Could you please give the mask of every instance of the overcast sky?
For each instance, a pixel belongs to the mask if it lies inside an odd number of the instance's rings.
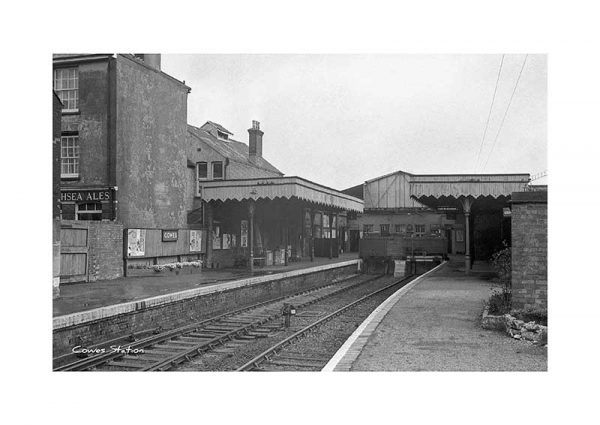
[[[482,140],[500,66],[502,55],[162,55],[162,70],[192,87],[188,100],[188,123],[199,126],[208,120],[216,121],[234,133],[234,139],[247,143],[252,120],[259,120],[263,131],[263,156],[286,175],[297,175],[340,190],[393,171],[402,170],[414,173],[540,173],[547,169],[547,59],[545,55],[528,55],[526,62],[506,118],[495,144],[496,136],[526,55],[506,54],[504,59],[488,129],[482,147]],[[546,178],[535,182],[544,185]]]

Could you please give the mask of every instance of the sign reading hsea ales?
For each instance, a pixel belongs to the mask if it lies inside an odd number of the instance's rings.
[[[178,230],[162,230],[162,241],[165,242],[174,242],[178,240]]]
[[[63,190],[61,193],[61,202],[78,202],[111,201],[111,190]]]

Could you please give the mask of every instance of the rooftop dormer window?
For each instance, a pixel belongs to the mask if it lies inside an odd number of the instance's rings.
[[[228,139],[228,134],[224,132],[217,130],[217,133],[218,139],[227,141]]]

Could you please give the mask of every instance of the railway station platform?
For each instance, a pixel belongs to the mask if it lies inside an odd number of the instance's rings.
[[[485,301],[491,294],[493,272],[484,264],[475,264],[469,276],[464,274],[464,260],[452,258],[394,294],[367,318],[330,361],[323,371],[547,371],[547,348],[510,338],[502,332],[481,329],[480,320]]]
[[[331,264],[341,263],[358,259],[358,253],[345,253],[333,259],[315,257],[314,261],[307,261],[290,263],[286,266],[279,265],[257,268],[252,275],[248,269],[203,269],[200,273],[194,274],[174,276],[162,276],[126,277],[118,279],[74,284],[65,284],[60,286],[60,297],[53,301],[53,316],[60,316],[128,302],[146,300],[144,299],[217,284],[241,280],[257,276],[264,276],[311,268]]]

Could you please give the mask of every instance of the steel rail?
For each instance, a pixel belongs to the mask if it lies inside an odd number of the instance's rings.
[[[265,360],[269,360],[271,356],[277,354],[277,352],[286,346],[292,344],[293,341],[298,340],[303,336],[314,330],[319,326],[325,323],[346,311],[359,304],[380,293],[400,284],[406,281],[406,284],[417,276],[412,275],[402,279],[371,293],[339,309],[298,331],[297,332],[268,349],[237,369],[235,371],[246,371],[254,369],[259,369],[259,364]]]
[[[215,322],[249,311],[290,298],[299,297],[328,288],[357,277],[362,277],[358,273],[343,279],[303,291],[258,303],[219,315],[202,321],[187,325],[139,340],[127,345],[132,350],[151,347],[189,333],[195,332]],[[165,370],[172,367],[161,363],[176,364],[182,359],[187,359],[208,350],[213,349],[215,345],[219,345],[239,335],[276,318],[281,314],[275,314],[235,329],[223,335],[219,335],[209,341],[205,341],[185,351],[160,361],[140,370]],[[57,371],[66,371],[87,370],[120,358],[128,354],[118,351],[102,353],[53,369]],[[319,298],[300,305],[304,306],[309,305],[322,299],[372,281],[381,277],[381,276],[358,282],[348,287],[345,287]],[[153,367],[159,363],[161,367]]]
[[[361,275],[355,274],[338,281],[292,294],[264,301],[200,321],[189,325],[185,325],[172,330],[163,332],[159,334],[150,336],[141,340],[128,344],[131,349],[141,348],[160,343],[181,334],[192,332],[196,331],[198,327],[202,327],[230,316],[242,313],[246,311],[262,307],[271,303],[275,303],[291,297],[304,295],[333,286]],[[125,353],[117,352],[100,353],[77,361],[53,368],[53,371],[76,371],[85,370],[97,366],[125,355]],[[106,344],[100,343],[90,347],[99,347]]]
[[[189,361],[192,357],[214,348],[214,345],[221,344],[232,340],[237,336],[247,333],[248,331],[277,318],[283,315],[278,312],[267,317],[235,329],[225,334],[217,336],[211,340],[202,342],[182,352],[177,353],[172,356],[141,369],[143,371],[164,371],[169,369],[184,361]],[[320,297],[308,301],[294,306],[298,309],[305,307],[328,298],[332,297],[361,285],[374,281],[383,277],[381,274],[375,277],[335,291]]]

